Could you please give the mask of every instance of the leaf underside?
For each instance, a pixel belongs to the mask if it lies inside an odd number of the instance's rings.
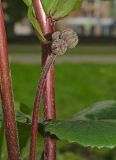
[[[40,0],[43,1],[43,7],[45,4],[45,9],[46,13],[53,17],[53,19],[60,19],[67,16],[73,11],[78,11],[81,7],[84,0]],[[107,1],[112,1],[110,0],[104,0]],[[47,11],[46,9],[47,7]]]
[[[33,5],[32,0],[23,0],[23,1],[28,8],[28,18],[34,28],[37,32],[37,35],[41,42],[46,43],[46,40],[43,34],[40,26],[36,18],[34,9]]]
[[[49,122],[45,123],[45,131],[55,135],[60,139],[62,140],[66,140],[70,142],[76,142],[84,146],[88,146],[101,148],[105,147],[110,148],[112,148],[116,146],[116,101],[112,101],[114,100],[110,101],[106,101],[97,103],[91,107],[88,108],[76,114],[74,117],[67,121],[57,121]]]
[[[80,9],[80,8],[82,4],[83,0],[41,0],[42,3],[45,11],[47,15],[51,16],[52,18],[56,20],[64,17],[71,13],[71,11]]]
[[[41,0],[41,2],[45,11],[47,15],[51,16],[52,18],[56,20],[64,17],[71,13],[71,11],[80,9],[80,8],[82,4],[83,0]],[[32,0],[23,0],[23,1],[26,5],[27,7],[32,6],[33,6],[32,4]]]
[[[41,0],[41,2],[45,11],[45,13],[49,16],[50,16],[55,20],[57,20],[62,18],[68,15],[73,11],[78,11],[81,7],[84,0]],[[31,5],[32,7],[32,0],[23,0],[25,4],[29,7]],[[108,0],[110,1],[112,0]]]
[[[91,120],[116,120],[116,101],[114,100],[108,100],[110,101],[106,101],[98,102],[83,110],[74,115],[70,120],[88,120],[86,119]]]

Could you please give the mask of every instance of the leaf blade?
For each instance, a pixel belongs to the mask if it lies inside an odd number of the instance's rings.
[[[32,0],[23,0],[23,1],[26,5],[27,6],[29,7],[32,3]]]
[[[114,148],[116,145],[116,121],[92,121],[90,120],[82,121],[76,120],[78,121],[58,121],[50,122],[45,125],[45,130],[51,134],[52,134],[56,135],[59,139],[68,141],[69,142],[75,142],[86,147],[88,147],[88,146],[101,148],[105,147],[110,148]]]
[[[72,10],[73,11],[75,9],[79,9],[80,8],[83,1],[84,0],[75,0],[71,1],[73,0],[69,0],[65,1],[65,0],[64,1],[63,5],[62,2],[59,6],[59,8],[57,8],[57,9],[53,16],[55,20],[56,19],[62,18],[70,14]]]
[[[46,131],[56,135],[59,138],[63,140],[66,140],[70,142],[76,142],[84,146],[88,146],[101,148],[103,147],[112,148],[116,146],[116,101],[114,100],[110,100],[108,101],[104,101],[93,104],[92,106],[88,108],[83,110],[84,111],[79,112],[72,118],[68,121],[61,121],[47,122],[47,126],[45,123],[45,129]]]
[[[29,5],[28,12],[28,17],[33,26],[37,32],[38,34],[39,39],[44,43],[46,42],[46,40],[41,30],[41,28],[37,20],[33,15],[34,10],[32,4],[30,7]]]
[[[85,119],[92,120],[106,120],[104,119],[108,120],[112,119],[113,121],[113,119],[116,120],[116,101],[114,100],[108,100],[106,101],[98,102],[83,110],[75,114],[71,119],[72,120],[87,120]]]

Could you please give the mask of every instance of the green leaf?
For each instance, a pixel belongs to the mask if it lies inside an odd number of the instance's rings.
[[[52,2],[52,0],[41,0],[41,2],[43,6],[45,12],[48,13],[50,12],[47,12],[48,8],[49,8],[49,4],[53,3]]]
[[[39,24],[35,16],[35,13],[33,5],[32,0],[23,0],[23,1],[26,5],[28,8],[28,18],[31,23],[36,31],[37,31],[38,38],[39,38],[41,42],[46,43],[46,40],[42,32]]]
[[[51,12],[52,14],[63,0],[41,0],[44,10],[48,16],[49,15],[50,15]]]
[[[68,15],[73,11],[75,10],[79,10],[83,2],[83,0],[41,0],[45,13],[50,16],[54,19],[56,19],[54,20],[60,19]],[[29,7],[30,6],[32,6],[32,0],[23,0],[25,4]]]
[[[31,112],[29,107],[22,103],[15,102],[15,106],[16,116],[17,125],[19,140],[20,149],[21,155],[21,159],[24,159],[25,156],[25,159],[29,159],[26,157],[29,157],[29,152],[26,153],[27,149],[29,151],[30,144],[30,140],[31,124],[31,115],[30,117]],[[0,112],[0,159],[8,159],[6,148],[7,148],[6,145],[6,141],[4,132],[3,121],[3,117],[1,109]],[[40,141],[42,144],[42,136],[41,136],[42,135],[44,134],[43,131],[43,125],[41,124],[39,124],[38,131],[38,136],[39,140],[38,141],[40,146]],[[40,133],[42,134],[40,136]]]
[[[31,122],[31,118],[30,114],[31,114],[30,108],[26,105],[22,103],[15,102],[15,107],[16,117],[16,121],[19,122],[26,124],[27,124]],[[4,121],[3,120],[3,115],[1,109],[0,111],[0,122]]]
[[[60,139],[62,140],[66,140],[70,142],[76,142],[84,146],[88,146],[101,148],[103,147],[112,148],[116,146],[116,101],[112,100],[110,101],[105,101],[97,103],[86,109],[78,113],[74,116],[68,121],[60,121],[46,122],[45,125],[45,131],[55,135]]]
[[[7,150],[7,146],[5,136],[4,127],[3,122],[0,122],[0,159],[2,160],[3,159],[7,160],[5,159],[8,159]]]
[[[81,8],[83,1],[84,0],[78,0],[74,7],[72,11],[77,11]]]
[[[23,150],[28,142],[30,137],[31,125],[25,123],[17,122],[18,132],[19,141],[20,149],[21,154],[23,151]],[[7,149],[6,145],[6,141],[5,137],[4,128],[1,121],[0,122],[0,159],[7,159],[7,155],[6,152],[7,154],[6,147]]]
[[[18,129],[19,143],[20,147],[20,151],[22,152],[28,142],[28,141],[30,137],[31,125],[24,123],[26,124],[22,123],[18,123],[20,122],[17,123]]]
[[[32,0],[23,0],[23,1],[28,7],[32,4]]]
[[[27,105],[23,103],[15,102],[15,109],[18,113],[18,111],[23,113],[27,115],[31,115],[31,108],[27,106]]]
[[[2,113],[0,111],[0,121],[4,120],[3,119]]]
[[[68,15],[73,11],[77,10],[78,11],[81,7],[84,0],[41,0],[42,3],[44,7],[44,11],[45,9],[46,14],[50,15],[53,19],[57,20],[62,18]]]
[[[42,32],[39,24],[37,20],[34,15],[34,10],[32,5],[30,5],[28,9],[28,17],[33,26],[36,30],[38,34],[38,38],[44,43],[46,42],[46,40]]]
[[[3,122],[1,122],[0,127],[0,160],[2,155],[3,150],[4,138],[4,126]]]
[[[30,136],[31,126],[31,117],[27,114],[30,114],[30,108],[24,104],[22,103],[15,102],[16,119],[17,123],[18,131],[19,141],[20,147],[20,151],[22,152],[26,145],[28,141]],[[5,138],[2,138],[1,137],[3,137],[4,137],[3,130],[2,122],[3,120],[2,112],[0,112],[0,125],[1,123],[0,132],[0,137],[2,139],[2,140]],[[3,151],[5,145],[5,141],[2,142],[1,140],[0,146],[0,152],[4,152]],[[1,155],[4,157],[4,154]]]
[[[116,101],[114,100],[108,100],[110,101],[106,101],[98,102],[89,107],[85,109],[80,112],[79,112],[73,116],[74,117],[70,119],[72,120],[87,120],[85,119],[92,120],[114,120],[112,119],[116,120]]]
[[[53,19],[57,19],[56,20],[64,17],[71,13],[71,11],[76,10],[80,8],[83,1],[84,0],[41,0],[41,1],[43,5],[43,7],[47,15],[51,16]]]
[[[52,3],[48,5],[50,6],[47,8],[49,8],[48,11],[50,15],[53,15],[55,13],[56,9],[58,6],[59,0],[52,0]]]
[[[69,14],[75,9],[75,10],[80,9],[80,8],[82,4],[83,0],[72,0],[74,1],[70,0],[64,0],[63,2],[59,4],[59,8],[58,6],[53,16],[54,19],[57,19],[62,18],[68,15]]]
[[[45,131],[57,136],[58,138],[62,140],[66,140],[70,142],[76,142],[80,144],[81,145],[88,147],[88,146],[101,148],[105,147],[110,148],[112,148],[116,146],[116,120],[106,121],[100,120],[93,120],[95,121],[89,120],[78,120],[74,121],[60,121],[48,122],[45,126]]]
[[[16,120],[17,122],[26,123],[30,123],[31,121],[31,115],[30,117],[31,112],[30,108],[26,105],[22,103],[15,102],[15,106],[16,116]]]

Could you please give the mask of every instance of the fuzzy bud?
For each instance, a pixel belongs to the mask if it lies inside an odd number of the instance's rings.
[[[60,39],[60,31],[57,31],[52,34],[52,39],[55,40]]]
[[[78,37],[76,33],[77,32],[75,32],[71,29],[67,29],[65,30],[60,34],[60,38],[63,39],[67,44],[69,49],[70,48],[75,48],[79,41]]]
[[[67,43],[62,39],[57,39],[54,41],[53,42],[51,46],[52,54],[57,55],[63,55],[67,50]]]

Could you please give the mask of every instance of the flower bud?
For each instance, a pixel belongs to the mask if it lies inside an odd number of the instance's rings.
[[[60,31],[57,31],[52,34],[52,39],[55,40],[60,39]]]
[[[71,29],[68,29],[64,30],[62,33],[61,31],[60,38],[63,39],[67,44],[68,48],[75,48],[79,41],[78,37],[76,33],[77,32],[75,32]]]
[[[67,50],[67,43],[62,39],[57,39],[54,41],[53,42],[51,46],[52,54],[59,55],[63,55]]]

